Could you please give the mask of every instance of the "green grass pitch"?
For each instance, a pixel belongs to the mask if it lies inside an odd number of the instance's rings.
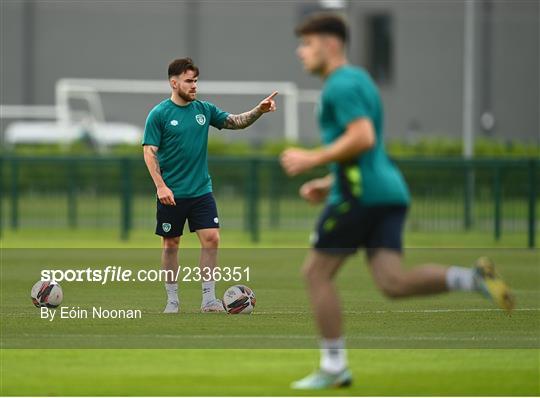
[[[93,305],[109,308],[139,308],[144,312],[141,320],[41,320],[27,295],[41,268],[98,266],[121,263],[133,268],[150,268],[159,262],[159,250],[133,248],[158,246],[151,237],[124,244],[107,237],[76,235],[62,238],[46,236],[30,240],[22,233],[5,236],[2,242],[1,283],[1,365],[0,394],[5,395],[399,395],[539,395],[540,299],[539,251],[496,247],[459,249],[411,249],[406,251],[405,262],[409,266],[429,261],[469,265],[478,255],[487,254],[495,259],[501,272],[515,290],[519,309],[509,318],[478,295],[461,293],[396,301],[385,299],[374,287],[362,256],[352,258],[338,277],[344,311],[350,363],[355,382],[350,389],[300,393],[289,388],[290,382],[305,375],[316,367],[318,360],[317,339],[299,272],[305,249],[268,248],[282,243],[263,244],[243,249],[223,249],[221,264],[251,264],[251,280],[247,283],[257,294],[257,308],[252,316],[233,316],[218,314],[199,314],[200,284],[195,282],[181,283],[182,314],[167,316],[160,313],[165,302],[162,283],[117,283],[103,286],[90,283],[64,283],[64,305],[87,307]],[[457,247],[468,244],[462,236],[436,235],[412,235],[408,245]],[[115,250],[91,249],[22,249],[26,247],[51,247],[56,241],[56,247],[121,247]],[[197,249],[184,250],[180,263],[193,265],[197,257]],[[226,247],[250,246],[240,238],[227,238],[227,231],[223,231]],[[280,238],[290,246],[302,246],[304,237],[292,236]],[[188,247],[197,246],[192,235],[183,242]],[[231,283],[219,283],[219,295]],[[481,242],[481,237],[474,237],[473,242]]]

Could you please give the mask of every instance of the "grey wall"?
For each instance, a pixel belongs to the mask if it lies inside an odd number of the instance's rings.
[[[0,68],[1,102],[5,104],[52,104],[54,100],[53,86],[56,80],[63,77],[83,77],[165,79],[167,61],[178,56],[191,55],[201,67],[201,80],[285,80],[297,82],[301,88],[320,88],[322,82],[304,74],[293,53],[297,43],[292,33],[301,13],[317,2],[271,1],[48,1],[17,1],[1,0],[1,47]],[[393,17],[395,73],[393,81],[380,86],[385,106],[387,136],[411,138],[427,135],[461,135],[462,104],[464,1],[352,1],[347,11],[352,27],[351,60],[362,65],[366,60],[366,16],[376,12],[387,12]],[[492,26],[490,59],[481,58],[484,41],[482,27],[484,15],[481,1],[477,1],[478,17],[476,24],[478,39],[477,76],[482,77],[486,67],[490,67],[489,80],[478,78],[476,112],[477,119],[485,109],[481,94],[488,84],[496,125],[493,131],[484,133],[478,123],[477,133],[539,142],[539,1],[492,1]],[[146,110],[159,100],[158,96],[138,97],[111,97],[105,99],[108,118],[143,124]],[[305,141],[317,139],[312,108],[304,106],[301,113],[301,135]],[[281,115],[273,115],[264,122],[254,126],[254,133],[261,132],[269,136],[280,136],[283,124]],[[254,105],[256,97],[228,98],[214,99],[227,110],[237,112]]]
[[[22,66],[25,55],[23,48],[25,32],[23,21],[25,9],[23,2],[9,2],[1,1],[0,6],[0,85],[0,99],[1,103],[14,104],[20,104],[25,102],[22,89],[25,85]]]
[[[540,88],[540,57],[539,53],[540,45],[540,35],[539,24],[540,6],[538,1],[522,1],[508,2],[496,2],[494,8],[493,55],[491,60],[493,68],[493,77],[491,82],[493,89],[493,103],[496,122],[495,130],[497,134],[512,137],[523,137],[536,134],[539,138],[540,130],[540,108],[539,104]]]

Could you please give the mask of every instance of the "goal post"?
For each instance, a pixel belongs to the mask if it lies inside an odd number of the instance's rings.
[[[75,98],[82,98],[88,101],[91,112],[97,121],[104,122],[104,112],[99,93],[137,94],[167,94],[171,92],[167,81],[157,80],[109,79],[86,79],[62,78],[55,84],[55,94],[57,117],[58,121],[68,125],[74,120],[69,101]],[[296,84],[291,82],[253,81],[205,81],[199,82],[198,93],[205,95],[260,95],[261,99],[275,91],[284,98],[284,132],[286,140],[297,143],[299,137],[298,106],[301,94]]]

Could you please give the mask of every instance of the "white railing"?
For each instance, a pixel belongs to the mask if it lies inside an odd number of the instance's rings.
[[[0,105],[0,118],[5,119],[56,119],[57,117],[56,107],[48,105]]]
[[[82,122],[99,125],[107,125],[101,94],[170,94],[170,88],[167,80],[98,79],[72,78],[62,78],[55,84],[55,105],[0,105],[0,119],[21,119],[54,120],[62,130]],[[284,133],[285,138],[292,142],[297,142],[299,137],[299,103],[317,104],[320,93],[318,90],[299,90],[295,83],[283,81],[200,81],[198,91],[202,95],[256,95],[262,98],[277,90],[283,99]],[[88,105],[88,111],[75,110],[70,104],[73,99],[84,100]]]

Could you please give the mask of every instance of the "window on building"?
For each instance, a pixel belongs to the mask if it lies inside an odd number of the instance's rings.
[[[367,16],[366,31],[366,52],[367,68],[375,80],[379,83],[389,83],[393,80],[394,70],[393,35],[393,22],[390,14],[375,14]]]

